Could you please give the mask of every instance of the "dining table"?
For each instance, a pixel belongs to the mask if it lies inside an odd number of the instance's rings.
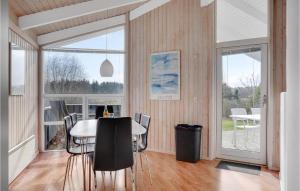
[[[236,131],[237,131],[236,127],[236,123],[235,121],[237,120],[246,121],[250,120],[255,121],[260,121],[261,119],[261,115],[259,114],[248,114],[244,115],[230,115],[229,117],[233,119],[234,123],[234,131],[233,140],[233,144],[236,148]],[[244,121],[243,124],[244,128],[246,128],[246,125]]]
[[[85,156],[84,158],[85,144],[83,144],[89,140],[87,139],[95,138],[96,136],[97,128],[97,124],[98,120],[96,119],[92,119],[88,120],[82,120],[77,122],[71,130],[70,132],[70,136],[78,138],[81,142],[81,152],[83,168],[83,180],[84,190],[86,190],[86,184],[85,179],[86,181],[85,174]],[[138,123],[134,120],[132,120],[132,137],[136,137],[136,140],[137,144],[141,144],[141,136],[146,133],[147,130],[140,124]],[[134,183],[133,190],[136,190],[137,180],[137,171],[138,149],[137,151],[136,149],[134,158],[135,158],[134,166],[135,170],[134,175]]]

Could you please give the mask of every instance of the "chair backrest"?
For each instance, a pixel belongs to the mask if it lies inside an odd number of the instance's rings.
[[[104,116],[103,115],[103,114],[105,107],[104,105],[100,105],[102,106],[97,106],[96,108],[95,115],[95,119],[97,119]],[[107,108],[107,109],[109,113],[113,113],[113,106],[112,105],[108,105]]]
[[[70,115],[72,122],[73,127],[77,122],[78,120],[77,113],[74,113],[70,114]]]
[[[231,108],[231,114],[234,115],[247,115],[247,112],[245,108]]]
[[[251,113],[254,115],[260,115],[261,111],[261,109],[259,108],[251,108]]]
[[[148,141],[148,135],[150,124],[151,117],[147,115],[144,115],[144,113],[141,117],[140,124],[147,130],[146,133],[141,136],[142,138],[142,143],[141,147],[143,147],[139,150],[143,150],[147,149]]]
[[[247,112],[245,108],[231,108],[231,114],[234,115],[247,115]],[[237,121],[240,119],[238,118],[234,118],[234,117],[232,119]]]
[[[132,140],[132,136],[131,117],[126,117],[124,118],[99,118],[97,125],[96,142],[95,146],[94,157],[93,169],[97,171],[114,171],[127,168],[133,166],[133,159]]]
[[[66,135],[66,149],[69,154],[69,152],[71,137],[70,132],[72,128],[73,127],[71,118],[70,116],[66,116],[65,118],[64,116],[64,123]]]
[[[141,119],[141,115],[143,114],[140,113],[135,113],[134,118],[134,120],[138,123],[140,123]]]
[[[62,111],[64,116],[68,116],[69,114],[67,107],[64,100],[61,100],[60,102]]]

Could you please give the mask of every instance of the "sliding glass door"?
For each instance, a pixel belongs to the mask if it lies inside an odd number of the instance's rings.
[[[262,164],[266,164],[266,138],[267,84],[267,45],[261,45],[256,45],[236,47],[218,49],[217,78],[217,96],[218,114],[217,123],[218,127],[217,138],[217,152],[219,157],[232,160]]]

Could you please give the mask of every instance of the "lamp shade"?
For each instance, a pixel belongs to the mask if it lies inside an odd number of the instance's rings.
[[[113,66],[111,62],[107,59],[105,60],[104,60],[100,67],[100,73],[101,77],[112,77],[113,75]]]

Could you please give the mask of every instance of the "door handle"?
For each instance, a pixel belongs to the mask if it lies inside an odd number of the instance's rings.
[[[267,95],[263,95],[263,105],[267,105],[268,101],[268,96]]]

